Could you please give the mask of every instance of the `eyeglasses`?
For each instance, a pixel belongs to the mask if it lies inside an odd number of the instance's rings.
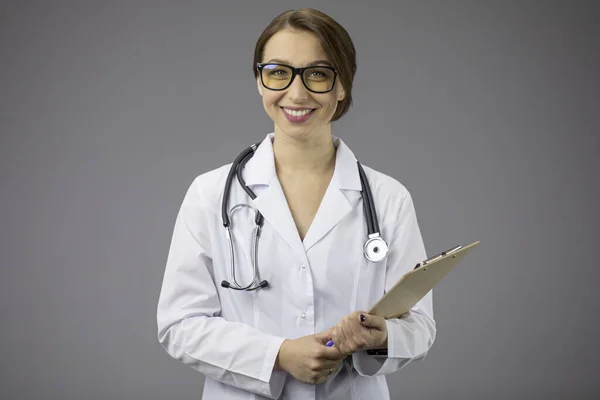
[[[329,92],[333,89],[337,75],[335,68],[328,66],[313,66],[301,68],[297,68],[284,64],[262,63],[257,63],[257,68],[260,74],[262,84],[268,89],[278,91],[287,89],[293,81],[296,75],[300,75],[304,86],[310,91],[316,93],[325,93]]]

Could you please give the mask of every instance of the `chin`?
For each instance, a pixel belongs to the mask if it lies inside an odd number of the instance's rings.
[[[305,127],[302,128],[298,127],[280,126],[276,126],[276,130],[279,134],[284,135],[292,139],[299,140],[304,140],[310,137],[311,131]]]

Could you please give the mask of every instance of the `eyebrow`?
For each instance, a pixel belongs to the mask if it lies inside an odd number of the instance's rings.
[[[329,61],[325,60],[317,60],[308,64],[307,66],[325,65],[329,66],[333,66]],[[271,59],[266,63],[275,63],[291,65],[292,64],[288,61],[280,59],[274,58],[275,59]]]

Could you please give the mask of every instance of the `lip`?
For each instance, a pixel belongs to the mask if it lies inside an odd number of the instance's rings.
[[[300,110],[313,110],[316,108],[304,107],[295,107],[281,106],[279,107],[284,108],[297,111]]]
[[[311,108],[286,107],[280,107],[282,113],[286,118],[289,122],[298,124],[303,123],[304,123],[310,119],[310,118],[314,113],[315,109]],[[292,110],[310,110],[312,111],[306,114],[307,115],[298,116],[294,116],[290,115],[284,111],[284,108]]]

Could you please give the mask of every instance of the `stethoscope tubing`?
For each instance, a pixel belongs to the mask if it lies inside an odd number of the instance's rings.
[[[265,280],[259,283],[258,264],[258,244],[264,219],[263,215],[256,209],[247,204],[241,203],[236,205],[228,212],[229,199],[233,178],[237,177],[238,182],[251,199],[255,199],[256,195],[246,184],[242,174],[244,166],[254,154],[261,142],[252,145],[242,151],[233,162],[225,183],[222,205],[222,218],[230,248],[231,274],[234,284],[224,281],[220,284],[227,288],[250,291],[269,286]],[[244,206],[253,209],[255,213],[255,228],[252,240],[251,255],[254,273],[254,278],[248,286],[240,286],[236,279],[235,270],[234,239],[231,229],[231,221],[234,211]],[[365,171],[357,159],[357,165],[362,189],[363,205],[369,238],[365,244],[365,256],[371,261],[381,261],[387,253],[387,243],[380,237],[378,221],[371,190]],[[369,257],[367,249],[374,241],[379,241],[377,246],[382,245],[384,253],[383,257],[374,258],[372,253]],[[375,252],[379,251],[375,246]]]

